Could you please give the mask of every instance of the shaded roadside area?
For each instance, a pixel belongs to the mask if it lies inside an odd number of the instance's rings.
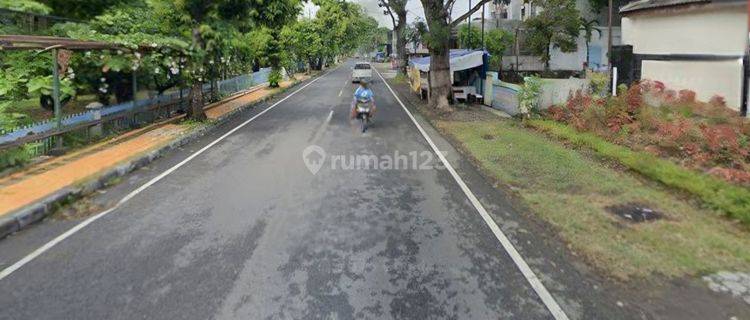
[[[723,282],[724,289],[702,279],[704,275],[720,272],[741,279],[744,274],[736,272],[750,270],[750,241],[746,230],[711,210],[704,208],[688,197],[628,171],[623,166],[602,159],[591,151],[556,140],[525,126],[519,120],[502,118],[477,107],[458,106],[452,114],[436,114],[408,88],[408,84],[397,78],[387,80],[412,110],[417,111],[474,164],[495,186],[498,193],[511,195],[520,211],[528,212],[530,218],[546,226],[546,232],[564,243],[571,258],[581,271],[599,275],[616,296],[624,297],[620,304],[635,306],[640,317],[663,319],[742,319],[750,316],[750,309],[741,290],[730,290],[725,286],[743,286],[742,280]]]

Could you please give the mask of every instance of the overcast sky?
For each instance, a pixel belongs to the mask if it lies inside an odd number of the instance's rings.
[[[379,22],[380,26],[391,28],[393,27],[389,16],[383,14],[382,9],[377,6],[378,0],[348,0],[348,1],[360,4],[370,16],[374,17]],[[407,19],[409,23],[411,23],[419,19],[424,20],[424,13],[420,0],[408,0],[407,7]],[[454,6],[453,13],[453,17],[457,17],[468,11],[470,0],[457,0]],[[305,5],[305,8],[303,14],[306,16],[313,16],[317,10],[316,6],[309,2]],[[474,14],[475,17],[480,15],[481,11]],[[477,0],[471,1],[475,4]]]

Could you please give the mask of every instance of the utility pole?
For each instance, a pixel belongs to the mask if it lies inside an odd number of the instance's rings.
[[[608,63],[608,67],[610,83],[610,89],[615,87],[614,81],[615,81],[614,77],[613,68],[612,61],[613,63],[612,54],[612,45],[613,39],[612,35],[613,11],[613,0],[609,0],[608,3],[608,49],[607,53]]]
[[[610,74],[611,74],[612,70],[612,45],[613,41],[612,36],[612,32],[613,26],[612,28],[613,20],[613,0],[609,0],[608,5],[609,6],[608,11],[608,55],[607,53],[608,58],[608,62]]]
[[[471,46],[471,30],[472,32],[471,25],[471,15],[469,15],[468,17],[468,21],[467,38],[467,46]],[[469,0],[469,8],[473,7],[472,6],[471,4],[471,0]],[[470,48],[468,49],[472,49],[474,48]]]
[[[52,50],[53,58],[53,87],[52,96],[53,100],[56,129],[59,133],[62,129],[62,116],[60,96],[60,86],[59,57],[58,52],[60,51],[56,48]],[[63,138],[61,134],[56,137],[56,147],[60,152],[63,147]]]
[[[481,23],[481,35],[482,47],[483,51],[486,47],[485,44],[485,7],[486,3],[484,4],[482,4]]]

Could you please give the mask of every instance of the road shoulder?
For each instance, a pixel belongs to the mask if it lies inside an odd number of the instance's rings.
[[[20,230],[44,218],[62,206],[114,183],[121,177],[150,163],[164,154],[204,135],[239,112],[258,104],[310,78],[310,76],[300,75],[298,79],[282,82],[280,88],[255,87],[249,90],[204,107],[209,121],[199,124],[179,123],[184,116],[178,116],[139,129],[133,130],[115,138],[76,151],[70,154],[35,164],[23,170],[0,179],[0,239]]]
[[[456,168],[484,204],[500,203],[507,204],[496,208],[513,208],[509,210],[489,210],[499,226],[511,239],[532,267],[541,277],[555,297],[561,296],[575,302],[566,304],[563,298],[561,304],[568,313],[577,302],[581,310],[613,307],[617,315],[583,313],[583,318],[652,318],[699,319],[718,315],[746,317],[746,307],[741,301],[712,293],[694,278],[680,278],[673,280],[661,277],[662,281],[652,282],[653,278],[617,279],[592,267],[590,262],[570,247],[569,242],[561,236],[558,228],[534,212],[528,201],[509,185],[484,168],[471,152],[454,136],[445,131],[421,106],[422,102],[403,85],[391,78],[390,83],[424,128]],[[469,114],[471,119],[461,119],[465,123],[474,122],[473,126],[484,121],[496,121],[496,115],[485,113],[464,113],[453,116],[463,117]],[[681,304],[690,305],[694,308],[685,309]]]

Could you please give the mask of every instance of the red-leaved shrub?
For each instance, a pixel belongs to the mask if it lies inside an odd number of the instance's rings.
[[[684,89],[679,91],[679,95],[678,102],[681,103],[692,103],[696,102],[696,94],[695,92],[691,90]]]
[[[726,101],[724,97],[717,95],[713,95],[715,96],[712,96],[708,103],[710,106],[718,108],[726,108]]]
[[[737,111],[727,108],[725,98],[716,95],[707,103],[696,101],[696,92],[689,90],[676,91],[668,88],[662,82],[645,80],[631,86],[618,97],[594,98],[579,90],[572,94],[564,105],[550,107],[547,113],[549,118],[569,124],[578,130],[592,132],[612,142],[672,159],[685,166],[703,170],[731,182],[750,185],[750,121],[740,116]],[[651,102],[660,103],[659,107],[649,106]]]

